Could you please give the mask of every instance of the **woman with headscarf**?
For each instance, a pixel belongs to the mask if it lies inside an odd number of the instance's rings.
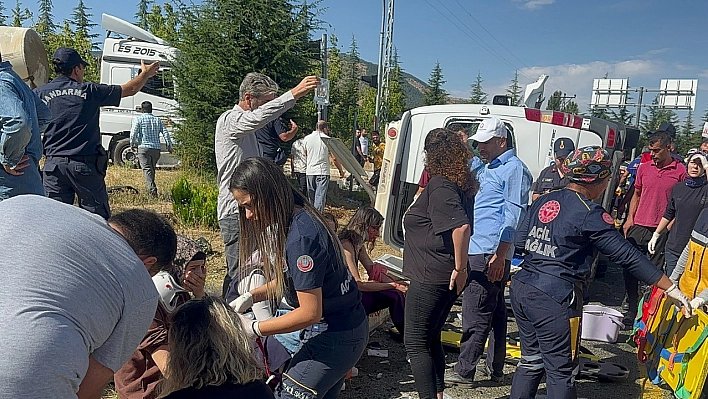
[[[206,273],[205,263],[206,255],[196,242],[182,235],[177,235],[177,250],[171,271],[158,273],[153,279],[160,296],[154,319],[143,340],[127,363],[115,374],[114,378],[116,390],[120,399],[149,399],[157,397],[156,387],[163,376],[169,353],[167,322],[169,315],[193,296],[198,299],[204,298],[206,294],[204,289]]]
[[[678,259],[689,240],[692,230],[701,211],[708,206],[708,185],[706,185],[706,169],[708,169],[708,162],[707,155],[702,152],[695,152],[686,158],[687,166],[687,176],[685,181],[676,183],[672,189],[669,201],[664,215],[660,221],[648,244],[648,250],[652,254],[661,249],[656,246],[662,232],[672,223],[664,248],[665,256],[666,274],[671,275],[677,263]]]

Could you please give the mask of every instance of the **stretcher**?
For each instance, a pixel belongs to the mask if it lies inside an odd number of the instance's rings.
[[[657,385],[665,383],[674,391],[674,395],[680,399],[696,399],[701,397],[708,374],[708,345],[706,341],[708,334],[708,316],[703,310],[696,310],[693,317],[686,319],[675,305],[661,291],[654,292],[647,300],[651,305],[648,309],[650,313],[645,318],[640,314],[635,324],[638,336],[645,338],[639,341],[638,359],[643,362],[649,378],[653,384]]]
[[[629,374],[629,369],[621,365],[602,361],[588,350],[581,346],[579,356],[579,376],[589,378],[593,378],[603,382],[610,382],[623,380],[627,378]],[[505,362],[516,365],[521,357],[521,348],[519,342],[507,337]],[[451,348],[459,348],[461,340],[461,333],[454,331],[446,331],[441,332],[441,339],[444,345]]]

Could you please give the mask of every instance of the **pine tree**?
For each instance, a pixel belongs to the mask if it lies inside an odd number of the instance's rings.
[[[590,116],[605,119],[609,119],[608,110],[609,109],[597,107],[594,107],[590,109]]]
[[[579,113],[579,108],[577,103],[571,100],[570,100],[564,104],[563,108],[563,112],[571,114],[578,115]]]
[[[0,0],[0,26],[4,26],[6,25],[8,16],[5,13],[7,10],[4,5],[4,3]]]
[[[609,112],[608,118],[611,120],[622,123],[626,126],[632,126],[635,115],[631,113],[626,107],[620,107],[618,112],[611,110]]]
[[[446,82],[443,78],[442,69],[438,60],[436,64],[432,71],[428,82],[428,86],[425,91],[423,101],[424,105],[432,105],[447,104],[449,97],[447,92],[442,87]]]
[[[89,13],[90,8],[85,5],[83,0],[79,0],[77,6],[73,9],[72,16],[72,21],[71,23],[74,27],[76,32],[80,33],[91,41],[92,49],[98,49],[98,43],[92,41],[100,35],[96,33],[90,33],[91,29],[98,25],[90,21],[93,14]]]
[[[402,89],[403,85],[402,69],[400,65],[397,49],[394,46],[394,51],[391,65],[392,69],[390,73],[389,94],[387,110],[387,114],[385,119],[387,122],[398,119],[402,114],[406,108],[406,101],[405,94]]]
[[[17,0],[15,8],[12,10],[13,24],[14,27],[22,27],[24,22],[25,21],[31,19],[32,15],[28,8],[22,9],[22,3],[18,0]]]
[[[677,137],[679,154],[686,154],[690,149],[699,148],[702,141],[701,130],[696,130],[695,127],[693,117],[693,111],[689,109],[683,124],[680,128]]]
[[[508,88],[506,92],[511,99],[511,105],[515,106],[518,105],[522,94],[522,90],[518,80],[518,70],[516,70],[515,75],[511,82],[511,84]]]
[[[562,99],[563,95],[564,94],[560,91],[554,91],[554,92],[548,100],[546,110],[562,111],[563,107]]]
[[[679,123],[678,115],[673,110],[658,108],[658,94],[651,103],[653,104],[647,107],[647,112],[642,115],[642,121],[640,124],[640,130],[644,133],[656,129],[663,122],[668,122],[677,127]]]
[[[470,103],[475,104],[487,104],[488,100],[487,99],[487,94],[483,91],[482,86],[483,81],[481,77],[481,73],[479,71],[475,83],[472,84],[471,89],[471,94]]]
[[[703,115],[702,119],[700,120],[704,123],[707,123],[708,121],[708,108],[707,108]]]
[[[177,82],[176,93],[180,103],[179,113],[184,119],[176,131],[176,141],[180,142],[177,151],[184,165],[206,171],[215,171],[214,144],[215,122],[223,111],[230,109],[238,102],[239,87],[242,79],[248,72],[257,71],[269,75],[284,89],[293,88],[311,69],[311,61],[308,57],[309,53],[303,45],[303,28],[296,17],[297,12],[288,0],[204,0],[200,4],[178,8],[179,30],[174,45],[181,50],[171,68]],[[314,121],[305,121],[292,117],[304,129]]]
[[[148,18],[150,11],[150,6],[153,1],[151,0],[139,0],[138,7],[137,5],[138,10],[134,16],[136,19],[136,25],[148,31],[149,27],[148,22]]]
[[[57,27],[54,22],[52,12],[53,7],[52,0],[39,0],[39,6],[38,10],[37,23],[35,29],[42,39],[46,41],[48,37],[56,31]]]

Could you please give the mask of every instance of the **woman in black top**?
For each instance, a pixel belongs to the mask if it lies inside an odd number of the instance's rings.
[[[662,248],[656,248],[660,235],[673,220],[673,225],[669,231],[665,246],[665,254],[666,274],[670,275],[675,267],[682,251],[688,242],[693,228],[702,209],[708,207],[708,185],[706,185],[706,170],[708,166],[708,155],[702,152],[697,152],[687,157],[687,176],[685,182],[679,182],[672,188],[671,195],[665,213],[655,231],[648,245],[648,251],[653,254]]]
[[[259,362],[255,355],[253,344],[244,331],[238,315],[221,300],[215,297],[206,297],[205,299],[189,301],[176,310],[172,316],[169,331],[169,355],[165,372],[165,378],[160,388],[161,397],[172,399],[188,398],[192,399],[207,398],[212,399],[240,397],[258,399],[274,399],[273,393],[262,380],[265,376],[263,363]]]
[[[420,399],[442,399],[444,387],[445,355],[441,344],[441,331],[452,305],[467,284],[468,260],[467,255],[473,217],[473,200],[476,189],[476,181],[469,167],[469,162],[473,156],[466,144],[462,143],[456,133],[446,129],[435,129],[430,131],[425,140],[425,168],[431,176],[427,186],[406,213],[404,223],[406,234],[404,246],[403,274],[411,280],[405,304],[405,327],[404,340]]]

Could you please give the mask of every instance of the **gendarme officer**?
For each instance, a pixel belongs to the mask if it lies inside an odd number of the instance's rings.
[[[89,65],[74,48],[61,47],[56,50],[52,58],[52,63],[57,77],[47,84],[34,90],[51,110],[53,117],[45,132],[43,141],[45,154],[47,158],[43,169],[43,182],[46,196],[70,204],[74,203],[75,196],[78,196],[80,207],[108,219],[110,215],[109,203],[104,179],[108,160],[107,154],[101,145],[99,122],[99,111],[101,106],[119,106],[121,98],[131,96],[140,91],[148,79],[156,75],[160,64],[156,62],[147,66],[141,62],[141,70],[138,76],[123,85],[109,85],[84,82],[85,69]]]
[[[542,170],[538,178],[534,183],[532,187],[533,192],[532,199],[534,201],[540,196],[550,191],[563,188],[568,184],[568,180],[558,166],[563,164],[565,160],[575,149],[573,141],[568,138],[557,138],[554,143],[554,155],[555,163]]]
[[[534,398],[542,377],[545,373],[548,399],[575,399],[577,395],[574,380],[577,369],[577,356],[583,300],[583,287],[588,283],[594,248],[646,283],[658,286],[685,308],[684,313],[690,316],[691,306],[686,295],[616,230],[613,218],[599,205],[593,201],[599,198],[607,187],[611,174],[611,157],[602,147],[590,146],[575,151],[561,167],[569,180],[568,187],[544,195],[532,204],[516,233],[515,244],[517,250],[525,253],[522,269],[513,276],[510,289],[512,307],[519,330],[522,356],[514,375],[511,392],[511,399]]]

